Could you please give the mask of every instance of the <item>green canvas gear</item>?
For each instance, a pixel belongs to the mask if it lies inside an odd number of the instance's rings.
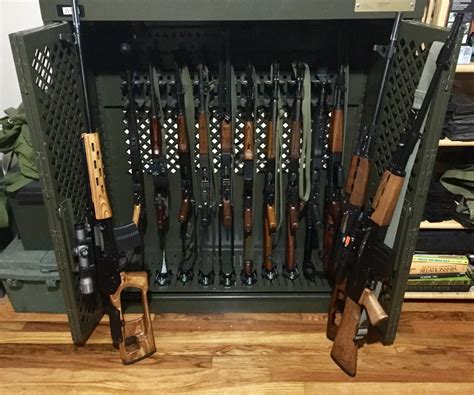
[[[449,191],[453,194],[463,196],[456,209],[458,213],[469,215],[470,220],[474,220],[474,165],[468,165],[467,167],[460,169],[454,169],[446,171],[442,176],[440,180],[441,184]]]
[[[39,178],[35,161],[35,154],[32,146],[29,129],[22,103],[17,109],[11,108],[4,111],[8,115],[0,120],[0,152],[4,154],[11,153],[16,156],[19,164],[12,169],[8,169],[7,173],[1,178],[0,185],[0,228],[5,228],[9,226],[8,215],[6,208],[6,193],[14,193],[29,183]]]

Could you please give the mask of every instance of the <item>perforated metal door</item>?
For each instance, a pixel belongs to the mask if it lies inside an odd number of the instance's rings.
[[[10,38],[23,100],[37,157],[44,198],[54,247],[73,339],[76,344],[83,344],[87,339],[102,315],[102,308],[97,297],[86,300],[80,293],[78,287],[78,279],[72,254],[73,240],[72,230],[74,224],[83,220],[86,200],[85,179],[81,137],[84,122],[82,92],[80,84],[77,54],[73,45],[60,39],[71,35],[69,23],[55,23],[39,28],[12,34]]]

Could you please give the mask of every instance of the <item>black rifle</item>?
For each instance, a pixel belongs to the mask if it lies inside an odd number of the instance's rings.
[[[318,242],[319,234],[322,225],[320,203],[320,191],[321,175],[323,168],[323,161],[324,157],[323,150],[323,140],[327,127],[328,114],[327,113],[326,99],[327,93],[326,86],[326,82],[322,81],[316,117],[313,118],[313,128],[311,146],[311,178],[310,195],[306,207],[305,223],[306,227],[303,263],[303,273],[306,279],[312,282],[316,280],[316,270],[313,261],[313,252],[318,249],[319,244]]]
[[[286,260],[283,269],[283,275],[291,280],[296,279],[299,275],[296,259],[296,232],[299,227],[300,201],[299,196],[299,163],[301,152],[302,118],[303,87],[304,83],[305,68],[302,63],[298,63],[296,67],[296,89],[294,102],[293,106],[290,139],[290,159],[288,169],[288,177],[286,194],[287,214]]]
[[[116,235],[121,233],[113,228],[112,211],[107,193],[103,160],[101,150],[99,133],[93,130],[82,51],[79,8],[76,0],[72,0],[72,18],[77,52],[79,60],[81,82],[83,93],[86,126],[87,130],[82,134],[85,160],[89,183],[86,183],[88,206],[86,214],[90,225],[93,230],[90,236],[91,243],[94,247],[90,251],[97,274],[98,280],[98,286],[102,299],[104,309],[109,316],[111,333],[113,342],[119,346],[121,357],[124,364],[131,364],[151,355],[156,351],[147,299],[148,277],[145,272],[126,273],[120,271],[120,261],[125,255],[117,246]],[[126,321],[122,311],[121,302],[121,294],[123,290],[132,287],[140,289],[144,315],[138,320]],[[80,231],[76,228],[76,237],[81,240],[86,239],[87,227]],[[92,289],[84,283],[80,290],[88,292]],[[81,247],[81,255],[84,259],[84,249]],[[133,228],[134,224],[122,228]],[[132,237],[125,244],[136,239]],[[136,247],[135,241],[131,244]]]
[[[270,107],[270,115],[267,121],[266,152],[265,178],[264,182],[263,195],[264,206],[263,209],[263,253],[262,276],[271,281],[275,279],[278,275],[277,269],[273,259],[273,234],[277,228],[275,200],[276,192],[276,179],[277,175],[276,166],[276,139],[279,107],[278,107],[280,91],[279,72],[279,64],[273,61],[271,78],[272,86],[272,91]]]
[[[233,169],[233,133],[232,104],[232,71],[230,55],[230,42],[229,31],[225,35],[223,59],[219,62],[219,109],[221,153],[221,211],[221,221],[219,221],[219,227],[223,227],[228,240],[230,236],[231,252],[230,263],[226,260],[224,263],[222,252],[222,232],[219,228],[219,256],[221,269],[221,281],[224,286],[230,286],[235,282],[234,257],[234,218],[232,197],[233,191],[232,185]]]
[[[242,278],[242,282],[250,287],[258,280],[254,266],[253,229],[253,192],[254,180],[255,130],[255,84],[253,76],[254,71],[253,66],[249,64],[247,70],[246,102],[245,111],[244,138],[244,146],[243,159],[244,163],[243,172],[243,223],[244,245],[244,252]]]
[[[160,269],[155,279],[156,283],[162,286],[168,284],[171,280],[172,273],[168,270],[166,256],[166,235],[169,228],[169,181],[166,156],[163,143],[164,139],[162,128],[161,111],[160,107],[161,103],[159,99],[159,85],[155,78],[155,67],[150,60],[149,65],[150,97],[150,133],[151,153],[150,173],[153,178],[154,190],[154,203],[159,242],[162,255],[162,260]]]
[[[200,167],[199,172],[200,199],[199,212],[201,231],[199,274],[198,280],[201,285],[208,286],[213,283],[214,279],[213,261],[214,253],[214,241],[215,237],[213,225],[214,220],[215,200],[215,196],[214,192],[215,188],[212,164],[210,153],[210,142],[208,118],[208,84],[205,66],[201,62],[198,66],[199,81],[198,86],[199,98],[199,102],[197,110],[199,147],[199,163]],[[204,247],[209,244],[209,240],[211,245],[210,258],[204,257]]]
[[[390,225],[402,188],[406,174],[405,170],[410,156],[421,137],[422,129],[442,76],[443,72],[449,70],[464,14],[458,14],[447,39],[437,58],[435,70],[421,107],[417,113],[410,117],[411,122],[399,143],[391,161],[380,181],[378,188],[371,205],[362,212],[348,231],[348,235],[344,248],[349,251],[353,258],[348,270],[344,311],[331,352],[331,356],[338,365],[348,374],[352,376],[356,375],[358,343],[354,340],[359,326],[362,309],[365,308],[371,324],[375,327],[388,318],[373,291],[375,284],[385,281],[391,274],[391,266],[383,259],[377,259],[381,248],[380,231]]]

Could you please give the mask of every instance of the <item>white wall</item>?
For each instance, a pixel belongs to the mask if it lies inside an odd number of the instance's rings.
[[[39,0],[0,0],[0,118],[4,115],[3,110],[9,107],[17,107],[21,101],[21,97],[9,42],[8,34],[14,32],[40,26],[43,24],[41,18],[39,6]]]

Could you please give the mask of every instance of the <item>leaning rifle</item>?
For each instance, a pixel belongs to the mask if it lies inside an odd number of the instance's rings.
[[[101,150],[99,133],[93,130],[88,97],[88,93],[81,44],[80,19],[77,1],[72,0],[72,15],[76,47],[79,60],[85,112],[86,130],[82,136],[89,182],[87,187],[89,211],[89,221],[92,227],[97,231],[94,239],[93,257],[97,272],[98,284],[99,291],[103,297],[104,307],[109,316],[111,333],[114,344],[118,344],[123,364],[130,364],[152,355],[156,350],[147,299],[148,277],[145,272],[121,272],[119,262],[125,255],[119,251],[116,238],[117,230],[113,229],[112,212],[107,193],[103,160]],[[126,321],[124,317],[121,302],[121,294],[124,289],[132,287],[140,289],[143,308],[143,317],[135,320]],[[89,286],[81,291],[91,291]]]
[[[334,343],[331,352],[331,357],[346,373],[352,376],[356,375],[358,343],[355,339],[363,309],[365,309],[371,324],[375,327],[388,318],[374,293],[375,285],[382,282],[390,275],[390,267],[385,261],[377,258],[380,243],[379,239],[380,231],[387,228],[391,222],[403,187],[408,161],[421,136],[429,110],[444,71],[449,70],[464,14],[458,14],[447,39],[436,58],[436,68],[433,74],[419,110],[411,114],[407,130],[398,145],[391,162],[384,173],[370,207],[363,211],[358,217],[349,231],[343,247],[354,257],[348,270],[344,310]],[[427,59],[427,65],[434,60]]]

